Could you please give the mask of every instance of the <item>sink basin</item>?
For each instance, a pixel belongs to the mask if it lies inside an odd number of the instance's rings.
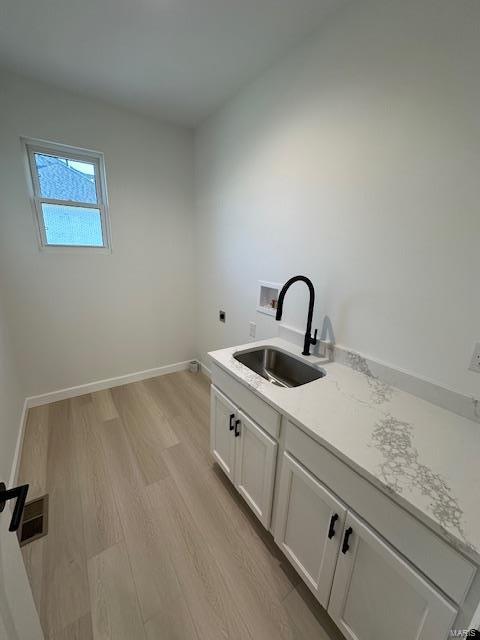
[[[326,372],[322,369],[312,366],[280,350],[270,347],[264,347],[234,354],[235,359],[267,380],[276,385],[282,387],[297,387],[321,378],[325,376]]]

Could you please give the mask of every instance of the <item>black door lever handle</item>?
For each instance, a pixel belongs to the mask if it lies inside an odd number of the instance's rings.
[[[0,481],[0,514],[4,509],[8,500],[16,499],[16,501],[9,528],[10,533],[18,530],[23,512],[28,491],[29,485],[23,485],[7,490],[4,483]]]

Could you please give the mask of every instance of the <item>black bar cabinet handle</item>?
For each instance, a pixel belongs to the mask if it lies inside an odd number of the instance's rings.
[[[18,530],[21,520],[29,487],[29,485],[23,485],[7,490],[4,483],[0,483],[0,514],[4,509],[8,500],[16,499],[16,501],[9,528],[10,533]]]
[[[349,539],[353,531],[352,527],[348,527],[345,532],[344,538],[341,551],[344,555],[348,551],[350,547],[349,543]]]
[[[235,422],[235,437],[239,437],[240,435],[240,431],[239,426],[241,422],[238,418]]]
[[[232,413],[229,418],[229,430],[232,431],[234,429],[233,420],[236,414]]]
[[[331,518],[330,523],[328,534],[328,538],[331,539],[334,537],[335,533],[335,524],[339,517],[337,513],[333,514]]]

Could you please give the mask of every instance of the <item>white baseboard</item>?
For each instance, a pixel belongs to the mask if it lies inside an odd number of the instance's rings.
[[[102,380],[59,390],[39,395],[27,397],[25,401],[27,409],[38,406],[106,389],[171,373],[187,369],[191,360],[164,366]]]
[[[19,430],[12,464],[9,482],[9,487],[14,487],[17,483],[19,470],[20,458],[23,445],[27,416],[28,411],[27,400],[25,400],[23,404],[20,420]]]
[[[201,372],[206,375],[210,380],[211,378],[211,371],[203,362],[199,362]]]

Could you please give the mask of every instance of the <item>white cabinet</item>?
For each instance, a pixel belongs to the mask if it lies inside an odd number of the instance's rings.
[[[288,453],[283,454],[281,476],[278,498],[278,514],[276,519],[275,540],[323,606],[327,607],[346,514],[346,509],[322,484],[291,457]]]
[[[459,604],[463,602],[475,576],[476,568],[467,559],[384,494],[346,465],[324,447],[314,440],[292,423],[288,421],[285,431],[285,450],[315,477],[321,483],[331,491],[352,511],[357,513],[375,531],[424,575],[454,602]]]
[[[277,443],[250,419],[241,412],[237,415],[240,423],[237,427],[238,440],[236,444],[235,486],[265,527],[268,528],[270,522],[277,450]]]
[[[457,613],[456,609],[407,562],[367,526],[349,512],[346,519],[344,536],[335,572],[328,612],[348,640],[355,640],[445,640]]]
[[[214,458],[232,482],[234,479],[235,449],[234,431],[235,425],[234,423],[236,408],[225,396],[212,386],[211,389],[211,414],[210,437],[210,449]]]
[[[284,420],[280,429],[280,415],[272,407],[232,378],[224,371],[213,378],[234,402],[212,385],[211,396],[211,453],[264,526],[269,529],[274,493],[276,497],[275,541],[348,640],[446,640],[475,575],[476,567],[326,449],[290,421]],[[281,468],[275,479],[276,461],[281,446]]]
[[[282,458],[277,515],[275,527],[275,540],[348,640],[445,640],[458,610],[396,551],[361,521],[314,476],[286,451]]]
[[[250,419],[235,405],[212,385],[211,390],[211,412],[210,445],[212,455],[246,501],[264,526],[268,528],[270,523],[274,484],[277,450],[278,444],[263,429]]]

